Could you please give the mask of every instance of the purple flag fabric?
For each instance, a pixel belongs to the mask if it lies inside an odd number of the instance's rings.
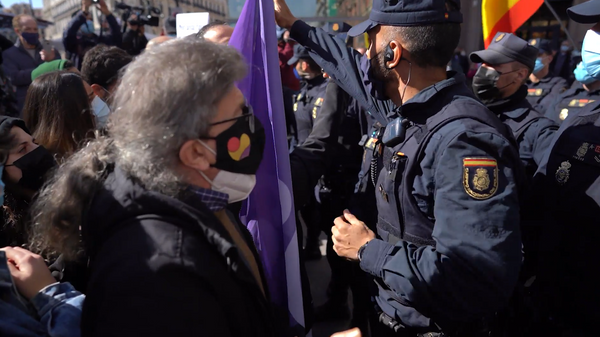
[[[266,275],[272,301],[279,309],[288,310],[290,315],[290,326],[296,328],[304,326],[304,318],[298,249],[298,243],[294,212],[290,166],[280,70],[274,16],[274,6],[272,0],[247,0],[241,14],[229,44],[239,50],[247,60],[249,67],[249,75],[237,85],[253,108],[255,114],[265,126],[266,144],[262,163],[257,173],[257,185],[242,208],[240,216],[252,234],[260,254]]]

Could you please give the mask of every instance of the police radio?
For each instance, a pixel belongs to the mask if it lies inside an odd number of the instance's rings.
[[[386,126],[382,139],[382,143],[387,147],[392,148],[403,142],[405,138],[406,134],[406,130],[410,124],[409,120],[400,116],[400,117],[391,122]]]

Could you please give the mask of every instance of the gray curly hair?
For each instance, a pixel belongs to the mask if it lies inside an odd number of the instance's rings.
[[[186,141],[208,135],[210,121],[217,114],[217,105],[239,80],[245,76],[247,68],[242,56],[232,48],[201,40],[175,40],[146,52],[127,67],[115,95],[106,137],[100,137],[92,141],[60,167],[42,190],[32,208],[33,226],[30,249],[47,254],[62,253],[68,258],[73,258],[79,250],[79,229],[83,220],[82,215],[94,196],[96,189],[102,185],[107,168],[113,164],[147,189],[179,198],[186,187],[175,169],[179,163],[179,149]]]

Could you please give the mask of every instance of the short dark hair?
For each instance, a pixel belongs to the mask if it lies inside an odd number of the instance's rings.
[[[120,71],[132,61],[132,57],[125,51],[117,47],[111,47],[104,45],[97,45],[86,53],[84,58],[81,71],[83,79],[90,85],[95,84],[99,85],[106,89],[118,79]]]
[[[440,68],[445,68],[452,57],[460,39],[461,31],[461,26],[457,23],[444,23],[442,24],[434,24],[422,26],[387,26],[387,40],[390,41],[397,38],[403,42],[406,49],[411,55],[411,62],[416,65],[423,68],[431,67]]]
[[[53,154],[62,159],[76,152],[81,143],[95,127],[94,117],[91,111],[90,104],[81,77],[77,74],[65,71],[47,73],[35,79],[29,87],[26,98],[23,113],[25,123],[36,140]]]
[[[218,21],[214,21],[201,28],[196,35],[197,38],[204,38],[204,35],[209,31],[215,27],[222,26],[226,26],[227,24],[226,22],[217,20]]]

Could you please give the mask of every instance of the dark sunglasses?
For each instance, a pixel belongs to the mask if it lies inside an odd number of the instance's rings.
[[[252,107],[248,105],[245,105],[242,109],[242,115],[233,118],[220,121],[210,124],[210,126],[213,126],[221,124],[239,120],[244,118],[246,122],[247,122],[249,126],[250,132],[254,133],[255,129],[255,119]]]

